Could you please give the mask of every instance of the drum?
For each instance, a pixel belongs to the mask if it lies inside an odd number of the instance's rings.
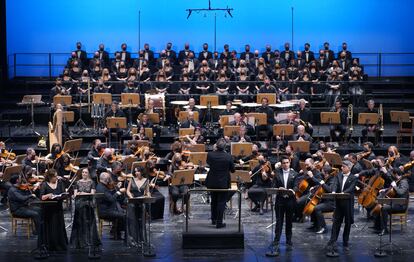
[[[187,101],[171,101],[170,104],[175,105],[183,106],[188,105],[189,102]]]
[[[165,107],[165,94],[145,94],[145,108],[148,108],[148,104],[149,100],[153,100],[154,102],[154,108],[159,108],[164,109]]]

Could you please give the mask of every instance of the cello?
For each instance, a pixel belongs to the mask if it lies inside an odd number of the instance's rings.
[[[358,203],[364,207],[366,208],[370,208],[374,206],[379,190],[383,188],[385,181],[383,177],[381,172],[378,172],[377,174],[371,177],[368,183],[358,197]]]
[[[304,209],[303,210],[303,215],[308,216],[310,216],[313,212],[315,207],[320,203],[322,196],[325,192],[325,190],[323,187],[323,185],[319,185],[313,195],[308,198],[309,200]],[[338,174],[339,170],[338,168],[332,168],[332,170],[328,175],[324,181],[325,182],[329,180],[330,178],[335,176]]]

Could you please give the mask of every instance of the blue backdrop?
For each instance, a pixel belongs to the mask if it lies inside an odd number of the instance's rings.
[[[141,48],[147,41],[155,52],[160,51],[168,41],[172,41],[175,50],[181,50],[185,42],[190,42],[192,50],[200,51],[202,43],[206,42],[210,44],[210,49],[214,49],[214,13],[193,13],[188,20],[186,8],[204,8],[208,6],[208,0],[161,0],[157,1],[139,0],[35,0],[6,0],[7,10],[7,37],[9,64],[13,64],[12,53],[66,53],[52,57],[52,63],[63,64],[77,41],[81,41],[86,52],[93,52],[100,43],[104,43],[107,50],[112,53],[120,49],[120,43],[127,42],[129,51],[138,52],[138,11],[141,10]],[[294,7],[294,50],[303,50],[303,44],[308,41],[315,52],[322,47],[324,41],[329,41],[333,50],[338,51],[343,41],[348,42],[348,49],[355,53],[399,52],[413,52],[414,28],[410,26],[414,1],[408,0],[350,0],[346,1],[334,0],[309,1],[303,0],[268,1],[262,0],[251,1],[245,0],[211,0],[212,7],[230,7],[235,9],[232,13],[233,19],[221,12],[217,12],[217,50],[221,51],[225,42],[240,53],[244,48],[244,44],[249,43],[253,48],[263,51],[265,44],[271,44],[273,49],[282,49],[284,41],[291,42],[291,7]],[[385,66],[382,70],[382,75],[414,75],[414,67],[404,66]],[[35,64],[48,63],[48,55],[18,55],[16,63]],[[383,62],[389,64],[406,63],[414,63],[414,55],[393,55],[383,55]],[[17,69],[17,75],[48,75],[48,67],[24,66]],[[366,71],[371,75],[377,75],[377,67],[368,65],[377,63],[378,56],[374,54],[360,55],[362,63],[366,64]],[[62,66],[57,66],[52,69],[54,75],[61,73]]]

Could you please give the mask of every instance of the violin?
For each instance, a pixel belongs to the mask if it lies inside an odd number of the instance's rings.
[[[79,168],[79,166],[75,166],[71,163],[65,167],[64,170],[67,171],[71,171],[69,172],[74,173],[76,174],[78,172]]]
[[[16,154],[8,151],[9,150],[3,149],[1,152],[1,158],[7,159],[8,160],[12,160],[12,161],[16,159]]]
[[[21,190],[25,191],[29,191],[31,192],[36,189],[35,186],[34,186],[29,183],[23,183],[25,184],[21,184],[17,187]]]

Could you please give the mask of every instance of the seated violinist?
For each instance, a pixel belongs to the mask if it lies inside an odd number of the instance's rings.
[[[35,194],[31,193],[26,184],[22,184],[20,178],[18,174],[13,174],[10,179],[10,182],[13,186],[9,189],[8,194],[10,212],[16,217],[25,218],[30,218],[34,221],[35,227],[34,234],[37,234],[40,230],[41,215],[41,211],[40,207],[36,206],[30,205],[30,200],[37,198]]]
[[[256,206],[251,210],[256,213],[258,210],[260,215],[263,215],[263,209],[264,203],[267,197],[266,188],[270,188],[272,184],[273,173],[271,169],[271,163],[265,160],[267,159],[262,155],[258,156],[259,164],[251,171],[249,173],[252,178],[252,182],[253,186],[248,190],[248,196]]]
[[[172,202],[172,209],[174,213],[175,214],[179,214],[183,212],[184,211],[178,208],[177,207],[177,202],[181,197],[183,200],[183,204],[187,204],[188,202],[187,191],[188,193],[188,186],[186,185],[169,185],[169,192],[171,196]],[[186,168],[185,163],[182,159],[182,157],[180,153],[175,153],[173,157],[172,158],[168,173],[164,179],[164,181],[171,179],[173,175],[175,170],[181,170]]]
[[[122,196],[127,190],[124,188],[118,189],[114,184],[109,173],[104,172],[100,174],[100,181],[96,188],[96,193],[102,193],[103,197],[97,198],[98,218],[111,220],[113,221],[112,226],[111,233],[115,239],[121,239],[121,231],[124,231],[125,227],[125,210],[122,209],[120,204],[117,199]]]
[[[109,148],[105,148],[103,154],[100,158],[97,163],[97,174],[99,174],[103,172],[112,172],[111,166],[113,150]]]
[[[151,179],[150,183],[149,184],[150,196],[156,198],[155,203],[151,204],[151,219],[162,219],[164,214],[165,198],[163,194],[158,190],[159,186],[157,184],[159,181],[164,179],[166,174],[162,171],[158,170],[156,170],[154,161],[150,160],[151,161],[147,161],[146,167],[142,172],[144,177]],[[151,170],[153,171],[148,171]]]

